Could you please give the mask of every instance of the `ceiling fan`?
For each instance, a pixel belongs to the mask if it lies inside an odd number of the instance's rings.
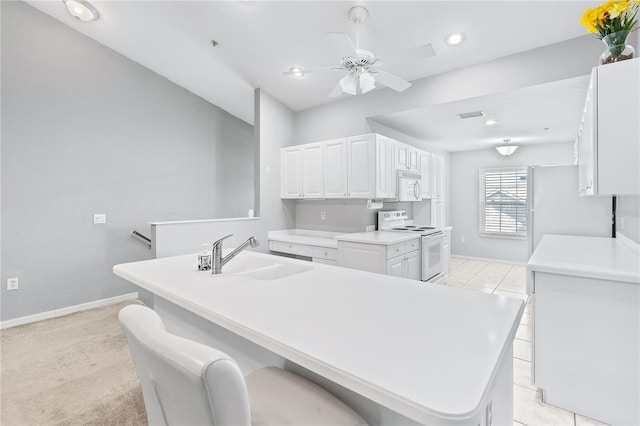
[[[322,71],[346,71],[346,75],[340,79],[331,91],[328,97],[337,97],[344,93],[354,95],[366,93],[374,89],[376,82],[395,90],[401,92],[410,87],[411,83],[399,77],[380,69],[382,62],[370,51],[358,48],[351,40],[347,33],[329,32],[327,34],[341,54],[340,66],[305,69],[293,68],[282,74],[286,75],[301,76],[310,73]],[[349,11],[349,17],[351,21],[358,25],[365,21],[369,15],[368,10],[361,6],[354,6]],[[428,44],[412,50],[413,55],[417,54],[422,57],[426,57],[435,55],[432,46]],[[359,34],[356,30],[356,42]]]

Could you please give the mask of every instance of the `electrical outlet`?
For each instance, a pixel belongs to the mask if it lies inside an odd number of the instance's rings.
[[[105,224],[106,222],[106,214],[94,214],[94,224]]]
[[[326,211],[325,213],[324,211],[320,213],[320,216],[321,220],[325,220],[326,218]]]
[[[19,286],[19,281],[18,277],[13,277],[15,278],[8,278],[7,281],[7,290],[17,290]]]
[[[465,243],[465,238],[463,235],[461,238],[460,236],[460,241],[461,243]]]

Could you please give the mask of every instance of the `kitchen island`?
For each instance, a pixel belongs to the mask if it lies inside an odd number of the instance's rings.
[[[221,276],[196,270],[196,255],[170,257],[113,266],[114,273],[154,294],[154,308],[164,320],[169,331],[214,346],[235,358],[245,374],[266,365],[273,365],[289,369],[325,387],[357,411],[371,424],[511,424],[513,412],[512,391],[512,344],[524,306],[522,300],[443,286],[438,286],[372,273],[251,252],[243,252],[224,267]]]

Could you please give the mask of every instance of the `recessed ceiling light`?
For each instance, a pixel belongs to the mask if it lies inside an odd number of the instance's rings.
[[[296,67],[292,67],[289,71],[291,72],[289,73],[295,77],[300,77],[304,76],[304,71],[301,69]]]
[[[462,43],[464,39],[464,35],[461,33],[453,33],[446,38],[446,43],[453,46],[458,45]]]
[[[72,16],[81,21],[86,22],[94,20],[98,18],[98,13],[96,9],[90,4],[86,1],[82,0],[63,0],[66,6],[68,11]]]
[[[498,121],[496,120],[491,119],[489,120],[488,120],[484,123],[488,126],[492,126],[496,124],[497,124]]]

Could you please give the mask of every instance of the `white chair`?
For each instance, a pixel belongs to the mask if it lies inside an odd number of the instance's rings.
[[[363,418],[329,393],[301,377],[281,369],[272,367],[260,369],[244,378],[236,362],[227,355],[210,347],[166,332],[163,322],[153,310],[139,305],[129,305],[119,312],[119,321],[128,341],[129,347],[142,388],[149,425],[275,425],[367,425]]]

